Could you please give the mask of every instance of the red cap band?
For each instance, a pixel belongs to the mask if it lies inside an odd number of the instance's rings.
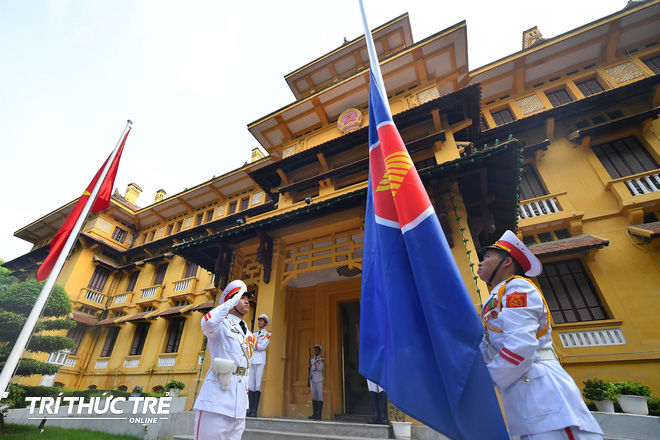
[[[529,271],[531,267],[531,263],[522,251],[521,251],[510,243],[505,241],[497,241],[496,246],[504,248],[509,251],[511,255],[521,266],[525,273]]]

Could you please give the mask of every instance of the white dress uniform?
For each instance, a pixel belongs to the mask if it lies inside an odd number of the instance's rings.
[[[266,359],[266,353],[265,351],[269,344],[271,339],[271,332],[264,329],[260,329],[255,334],[255,349],[251,360],[251,364],[249,379],[249,391],[261,391],[261,384],[265,367]]]
[[[323,399],[323,373],[322,373],[325,361],[324,357],[319,355],[311,359],[310,364],[310,382],[312,397],[313,400],[317,400],[322,401]]]
[[[240,318],[228,313],[238,304],[244,292],[239,292],[232,297],[209,312],[201,319],[201,327],[204,334],[208,339],[208,349],[211,360],[218,358],[226,359],[234,361],[238,371],[231,375],[228,390],[223,390],[218,375],[209,368],[203,384],[194,406],[197,411],[195,425],[195,440],[218,439],[240,439],[244,430],[246,413],[248,402],[247,394],[248,388],[247,370],[249,366],[248,359],[252,353],[254,342],[254,337]],[[226,287],[225,292],[232,286],[233,282]]]
[[[548,309],[541,294],[529,279],[521,277],[513,277],[496,285],[487,300],[481,314],[482,320],[486,328],[486,335],[481,345],[481,350],[492,378],[501,393],[509,430],[512,435],[531,439],[536,438],[533,434],[546,435],[542,438],[602,439],[602,430],[582,400],[580,391],[573,380],[560,365],[552,348],[551,330],[548,319]]]

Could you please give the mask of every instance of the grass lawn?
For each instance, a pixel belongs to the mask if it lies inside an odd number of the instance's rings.
[[[46,424],[43,433],[40,433],[37,426],[10,424],[6,424],[6,432],[0,434],[1,438],[28,440],[54,439],[59,440],[88,440],[92,438],[95,440],[134,440],[139,438],[129,436],[109,434],[87,430],[74,430],[55,427],[50,427]]]

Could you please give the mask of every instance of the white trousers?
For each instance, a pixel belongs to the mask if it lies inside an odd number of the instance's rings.
[[[245,427],[245,419],[239,419],[208,411],[196,410],[194,440],[241,440]]]
[[[249,391],[261,391],[261,384],[265,368],[265,364],[252,364],[249,370],[249,378],[248,385]]]
[[[521,440],[603,440],[603,436],[600,434],[579,430],[576,426],[572,426],[563,429],[521,436]]]
[[[323,382],[311,382],[310,384],[311,390],[312,400],[318,400],[322,401],[323,399]]]

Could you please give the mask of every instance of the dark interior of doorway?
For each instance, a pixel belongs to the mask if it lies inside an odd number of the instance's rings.
[[[366,381],[358,372],[359,358],[360,305],[359,301],[340,304],[340,321],[342,352],[342,372],[343,404],[344,414],[335,417],[358,421],[367,421],[371,414],[371,409]]]

